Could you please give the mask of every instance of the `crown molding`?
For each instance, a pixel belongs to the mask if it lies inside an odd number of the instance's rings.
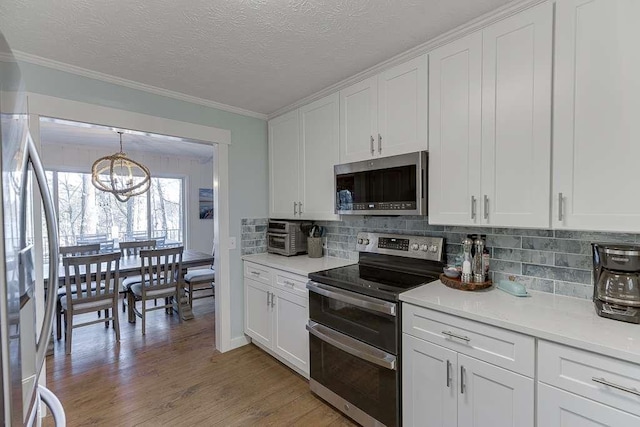
[[[430,40],[371,67],[361,72],[306,97],[294,103],[268,114],[269,120],[341,90],[354,84],[376,75],[388,69],[427,53],[443,45],[472,33],[480,30],[500,20],[507,18],[533,6],[549,1],[555,2],[555,0],[515,0],[449,31]]]
[[[145,84],[76,66],[20,51],[13,51],[14,58],[20,61],[25,62],[93,79],[134,89],[157,95],[166,97],[203,106],[217,109],[245,116],[266,120],[267,115],[201,98]],[[0,60],[8,60],[10,56],[2,53]]]

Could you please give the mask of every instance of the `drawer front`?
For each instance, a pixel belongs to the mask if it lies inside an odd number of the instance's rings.
[[[307,299],[308,297],[308,292],[306,288],[306,284],[309,280],[306,277],[284,272],[276,272],[275,277],[275,287]]]
[[[244,264],[244,276],[253,280],[266,284],[271,284],[272,278],[272,274],[269,268],[256,264],[245,261]]]
[[[534,377],[535,357],[535,338],[500,328],[404,303],[403,308],[403,332],[501,367],[530,377]]]
[[[545,384],[539,384],[538,389],[537,418],[537,425],[542,427],[637,427],[640,423],[640,417],[628,413],[611,407],[559,389]]]
[[[538,372],[540,381],[636,415],[640,415],[640,365],[635,364],[550,342],[540,340],[538,347]]]

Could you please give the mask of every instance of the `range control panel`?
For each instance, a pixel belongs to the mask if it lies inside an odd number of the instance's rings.
[[[362,232],[357,234],[356,251],[363,252],[377,253],[436,261],[442,261],[444,246],[444,239],[439,237],[434,237],[403,235],[398,235],[366,232]]]

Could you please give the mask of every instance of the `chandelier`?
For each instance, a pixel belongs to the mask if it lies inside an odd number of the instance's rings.
[[[92,164],[92,183],[97,189],[114,194],[115,198],[121,202],[126,202],[130,198],[144,193],[149,190],[150,184],[150,173],[148,168],[142,164],[127,157],[123,151],[122,140],[122,136],[123,132],[117,132],[120,137],[120,151],[112,155],[99,158]]]

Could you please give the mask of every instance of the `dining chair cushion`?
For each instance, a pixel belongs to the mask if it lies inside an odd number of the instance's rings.
[[[142,279],[140,275],[136,275],[134,276],[129,276],[123,279],[122,282],[122,287],[124,291],[128,290],[133,284],[140,283]]]
[[[74,304],[74,309],[80,310],[89,309],[97,309],[101,307],[111,308],[112,304],[112,300],[104,299],[100,300],[83,303]],[[63,309],[63,310],[67,310],[68,301],[66,294],[60,298],[60,303]],[[72,295],[72,300],[76,299],[76,295]]]
[[[147,290],[146,295],[151,298],[158,297],[164,297],[171,296],[175,295],[176,290],[172,287],[173,288],[168,288]],[[130,290],[136,297],[141,298],[142,294],[142,283],[138,283],[131,285]],[[150,286],[148,281],[144,284],[148,287]]]
[[[189,270],[186,275],[185,273],[184,280],[187,284],[192,281],[205,282],[213,282],[215,279],[215,270],[210,268],[206,268],[204,269],[197,269]]]

